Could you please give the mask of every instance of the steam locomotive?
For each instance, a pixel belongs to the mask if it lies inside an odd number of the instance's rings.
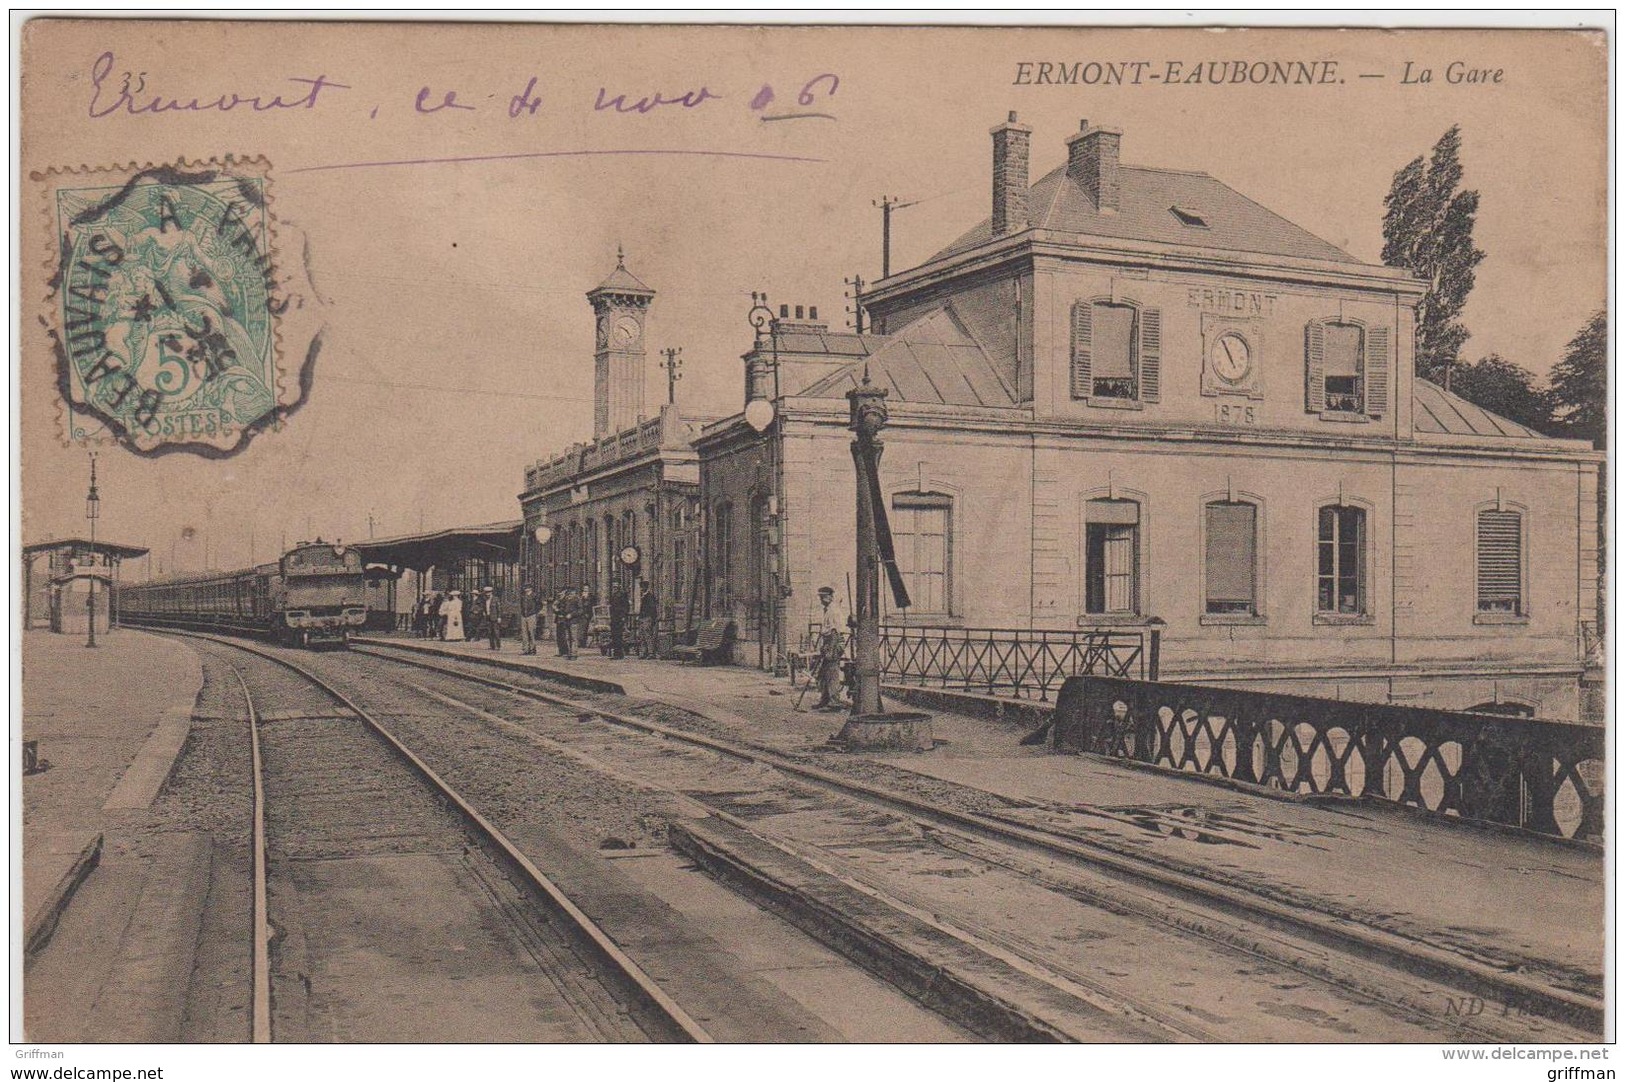
[[[360,630],[367,618],[364,568],[359,554],[343,545],[318,541],[301,543],[275,562],[244,570],[165,579],[121,587],[118,599],[120,618],[132,623],[205,625],[227,630],[264,634],[284,644],[303,647],[346,644],[351,633]]]

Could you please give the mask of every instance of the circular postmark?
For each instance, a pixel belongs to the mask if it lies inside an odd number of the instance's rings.
[[[186,447],[209,454],[234,451],[257,429],[275,421],[282,409],[277,363],[277,316],[286,309],[273,268],[271,227],[264,171],[232,162],[204,167],[164,166],[139,170],[120,183],[58,183],[51,192],[60,256],[54,299],[59,388],[72,411],[99,421],[128,447],[144,453]]]

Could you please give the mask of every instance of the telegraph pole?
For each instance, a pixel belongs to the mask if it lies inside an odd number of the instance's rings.
[[[665,370],[667,374],[668,390],[668,404],[675,404],[675,386],[677,381],[681,379],[680,371],[682,364],[681,358],[682,350],[680,346],[661,351],[667,360],[658,366]]]
[[[878,201],[873,201],[871,204],[881,209],[883,222],[882,239],[882,278],[890,277],[891,215],[894,210],[915,206],[919,200],[903,203],[898,197],[884,196]]]
[[[848,295],[853,302],[849,310],[853,315],[856,334],[860,335],[864,334],[864,311],[861,299],[862,291],[865,284],[861,276],[855,275],[842,281],[849,286],[851,291]]]
[[[90,482],[86,505],[86,516],[89,521],[91,574],[88,581],[89,590],[87,595],[88,637],[85,647],[94,649],[97,645],[95,635],[95,590],[97,559],[95,545],[95,529],[99,514],[100,499],[96,481],[96,452],[90,452]]]

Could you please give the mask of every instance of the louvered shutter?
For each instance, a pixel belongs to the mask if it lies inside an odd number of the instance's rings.
[[[1390,333],[1388,327],[1373,327],[1368,330],[1366,336],[1365,381],[1367,413],[1373,417],[1382,417],[1388,411],[1389,389],[1388,381],[1390,346]]]
[[[1518,512],[1487,510],[1478,513],[1477,554],[1478,576],[1478,594],[1477,607],[1480,612],[1494,612],[1522,614],[1522,587],[1521,516]]]
[[[1325,410],[1325,342],[1324,327],[1322,323],[1316,321],[1306,324],[1306,411],[1319,414]]]
[[[1144,308],[1140,314],[1139,369],[1139,389],[1141,401],[1154,403],[1160,401],[1160,374],[1161,330],[1160,309]]]
[[[1073,305],[1071,377],[1071,396],[1075,399],[1086,399],[1092,394],[1092,315],[1090,302],[1080,300]]]
[[[1246,503],[1214,502],[1206,505],[1207,522],[1205,550],[1206,592],[1206,610],[1210,613],[1255,613],[1256,523],[1256,506]]]

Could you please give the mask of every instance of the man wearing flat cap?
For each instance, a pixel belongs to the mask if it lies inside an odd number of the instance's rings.
[[[819,699],[814,708],[820,710],[839,710],[842,706],[836,701],[840,693],[843,661],[845,653],[845,637],[851,621],[843,606],[835,602],[835,589],[826,585],[818,589],[818,605],[813,612],[812,623],[818,635],[818,667]]]
[[[499,607],[496,595],[491,586],[486,586],[483,591],[483,611],[490,649],[499,651],[501,647],[501,628]]]

